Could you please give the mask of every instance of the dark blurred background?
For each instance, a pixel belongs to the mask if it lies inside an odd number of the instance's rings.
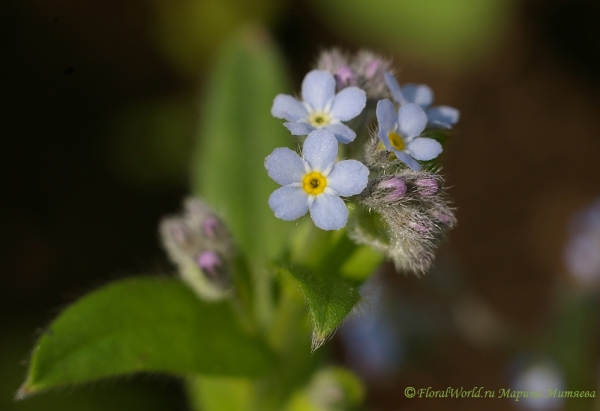
[[[223,42],[247,23],[263,25],[283,52],[296,90],[321,49],[336,45],[352,52],[364,46],[395,60],[400,82],[428,83],[436,93],[436,103],[459,107],[462,117],[441,158],[460,222],[440,250],[437,268],[423,279],[385,271],[376,279],[386,296],[371,292],[383,305],[389,334],[403,336],[390,339],[396,362],[383,371],[370,362],[368,345],[353,349],[344,331],[333,343],[336,360],[357,369],[369,386],[368,407],[379,410],[592,409],[599,403],[589,400],[549,403],[543,408],[507,400],[409,400],[403,396],[404,387],[483,387],[495,390],[514,386],[526,364],[552,364],[553,375],[571,389],[598,389],[600,364],[597,281],[580,282],[563,259],[572,217],[600,196],[600,2],[593,0],[369,0],[173,0],[60,0],[28,1],[4,0],[0,5],[0,128],[1,235],[0,314],[0,408],[10,410],[186,410],[184,394],[178,380],[159,376],[143,376],[42,395],[16,404],[11,398],[26,375],[26,360],[39,332],[65,305],[98,286],[117,278],[170,271],[157,239],[157,220],[176,210],[187,191],[189,154],[201,109],[199,103],[212,60]]]

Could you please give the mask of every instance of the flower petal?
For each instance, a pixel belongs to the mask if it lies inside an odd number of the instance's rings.
[[[269,206],[274,212],[276,217],[288,221],[294,220],[306,214],[309,207],[309,201],[308,196],[305,191],[301,187],[290,185],[286,185],[274,191],[270,196],[268,202]]]
[[[269,176],[278,184],[285,185],[301,181],[305,171],[304,161],[301,158],[297,153],[288,148],[276,148],[270,155],[266,157],[264,164]]]
[[[303,156],[312,170],[324,172],[328,172],[334,165],[338,150],[338,144],[334,135],[325,129],[318,129],[311,132],[306,139],[303,146]]]
[[[389,89],[392,96],[393,100],[400,104],[404,104],[408,103],[402,94],[400,86],[395,78],[390,72],[386,72],[384,75],[385,82]]]
[[[291,95],[280,94],[275,97],[271,111],[271,113],[274,117],[284,119],[288,121],[296,121],[308,117],[308,112],[303,104]]]
[[[433,102],[433,92],[429,86],[425,85],[419,85],[412,83],[408,83],[401,87],[401,92],[407,103],[412,103],[416,104],[420,106],[424,109],[430,106]]]
[[[392,149],[391,145],[389,140],[388,133],[394,129],[396,122],[396,115],[394,106],[392,102],[388,99],[384,99],[377,102],[376,115],[378,122],[378,135],[384,145],[388,151]]]
[[[322,193],[324,194],[317,195],[310,209],[311,216],[316,226],[324,230],[335,230],[345,227],[348,217],[348,210],[342,199],[336,195]]]
[[[405,138],[410,138],[415,137],[421,134],[427,124],[427,116],[421,107],[416,104],[410,103],[400,107],[397,118],[399,133]]]
[[[433,139],[429,138],[417,138],[412,141],[408,143],[406,148],[411,154],[415,159],[424,161],[433,159],[439,155],[443,150],[441,144],[437,141]]]
[[[412,170],[419,171],[421,168],[420,164],[407,153],[403,151],[394,150],[394,152],[397,158],[409,166]]]
[[[315,110],[323,110],[328,103],[334,98],[336,83],[332,74],[326,71],[313,70],[305,76],[302,85],[302,95],[303,101],[307,103]]]
[[[449,106],[438,106],[427,110],[426,112],[430,125],[447,128],[451,128],[455,124],[458,122],[460,114],[459,110]]]
[[[287,122],[283,125],[290,131],[292,135],[308,135],[311,131],[315,130],[315,127],[307,123],[299,122]]]
[[[368,181],[369,170],[360,162],[356,160],[347,160],[336,163],[331,173],[327,177],[327,187],[333,189],[339,196],[349,196],[356,195],[362,192],[367,185]]]
[[[341,121],[348,121],[354,118],[360,114],[366,105],[366,95],[365,91],[357,87],[348,87],[343,89],[334,97],[331,109],[329,113],[332,117]]]
[[[331,124],[323,128],[333,134],[338,141],[343,144],[346,144],[352,141],[356,138],[356,133],[352,129],[345,125],[340,123],[335,124]]]

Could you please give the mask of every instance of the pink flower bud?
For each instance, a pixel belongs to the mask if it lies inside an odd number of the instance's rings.
[[[375,76],[382,65],[380,60],[374,60],[367,64],[365,72],[365,76],[367,79],[371,79]]]
[[[197,263],[199,267],[209,278],[213,279],[217,279],[221,276],[223,268],[223,261],[217,253],[213,251],[203,251],[198,255],[197,259]]]
[[[216,217],[212,216],[208,216],[202,223],[202,232],[208,239],[213,240],[217,239],[220,231],[222,230],[222,226],[220,222]]]
[[[425,197],[432,196],[436,194],[438,190],[438,185],[435,179],[429,178],[418,180],[415,183],[415,184],[420,195]]]
[[[349,86],[356,86],[356,78],[355,74],[351,68],[347,66],[341,66],[335,71],[334,76],[336,80],[337,88],[339,90]]]
[[[430,230],[427,227],[421,224],[414,222],[410,222],[409,225],[411,228],[420,233],[426,233]]]
[[[383,181],[378,184],[378,188],[383,189],[391,189],[388,195],[386,195],[385,200],[391,202],[396,201],[405,196],[407,189],[405,182],[401,178],[397,177],[393,177]]]

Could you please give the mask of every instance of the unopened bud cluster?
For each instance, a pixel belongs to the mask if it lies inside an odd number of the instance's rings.
[[[212,210],[203,201],[193,198],[189,198],[184,201],[184,210],[181,215],[166,217],[161,221],[159,229],[163,245],[171,261],[176,265],[181,276],[201,298],[211,300],[219,299],[228,295],[231,285],[230,262],[233,251],[233,244],[231,236],[224,224]]]
[[[389,93],[383,74],[391,69],[391,61],[383,58],[367,50],[362,50],[353,56],[338,49],[322,52],[316,64],[318,70],[322,70],[330,72],[336,80],[337,92],[346,87],[355,86],[365,90],[366,94],[369,99],[380,99],[388,97]]]
[[[358,200],[359,209],[351,227],[349,234],[356,242],[370,245],[389,256],[398,270],[411,271],[418,274],[425,273],[433,262],[435,244],[447,229],[454,227],[456,220],[450,207],[443,189],[443,179],[439,174],[426,171],[415,171],[405,167],[392,174],[383,174],[371,180],[369,184]]]

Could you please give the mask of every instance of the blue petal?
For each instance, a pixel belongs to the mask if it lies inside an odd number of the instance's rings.
[[[276,148],[270,155],[266,157],[264,164],[269,176],[276,182],[281,185],[285,185],[297,182],[301,182],[304,174],[305,174],[305,168],[303,160],[293,151],[288,148]]]
[[[292,135],[308,135],[311,131],[315,130],[315,127],[307,123],[301,122],[287,122],[283,125],[290,131]]]
[[[334,97],[331,108],[329,113],[332,117],[341,121],[348,121],[354,118],[360,114],[366,105],[366,92],[356,87],[347,87],[342,90]]]
[[[412,103],[416,104],[420,106],[424,109],[430,106],[433,102],[433,92],[429,86],[425,85],[419,85],[412,83],[408,83],[401,87],[402,94],[406,101],[406,103]]]
[[[345,227],[348,217],[348,210],[344,202],[339,196],[324,193],[317,196],[316,197],[310,209],[311,216],[316,226],[324,230],[335,230]]]
[[[331,124],[323,128],[333,134],[338,141],[343,144],[346,144],[352,141],[356,138],[356,133],[352,129],[345,125],[340,123],[335,124]]]
[[[403,104],[408,103],[402,94],[401,89],[396,79],[390,72],[386,72],[384,75],[385,82],[389,89],[393,99],[398,103]]]
[[[303,156],[312,170],[324,172],[329,172],[334,165],[338,150],[338,143],[334,135],[325,129],[318,129],[311,132],[306,139],[303,146]]]
[[[437,141],[433,139],[429,138],[417,138],[412,141],[408,143],[406,148],[411,154],[415,159],[423,161],[430,160],[438,156],[443,150],[441,144]]]
[[[360,162],[356,160],[345,160],[336,164],[331,172],[327,177],[327,187],[333,189],[339,196],[350,196],[360,194],[367,185],[368,181],[369,170]]]
[[[303,104],[291,95],[280,94],[275,97],[271,111],[271,113],[274,117],[284,119],[288,121],[296,121],[307,117],[308,113]]]
[[[274,191],[270,196],[268,202],[269,206],[274,212],[276,217],[288,221],[294,220],[306,214],[309,207],[309,200],[307,195],[303,188],[297,186],[287,185]]]
[[[336,82],[332,74],[326,71],[313,70],[306,75],[302,84],[302,95],[303,101],[307,103],[315,110],[323,110],[327,104],[333,100],[335,93]]]
[[[377,102],[376,115],[378,122],[378,135],[381,140],[388,151],[392,149],[389,139],[388,134],[390,132],[394,129],[396,122],[396,115],[394,106],[392,102],[388,99],[384,99]]]
[[[420,164],[415,160],[407,153],[403,151],[394,150],[394,152],[397,158],[409,166],[412,170],[419,171],[421,168]]]
[[[427,124],[427,115],[420,106],[411,103],[411,104],[402,105],[398,112],[397,120],[399,133],[405,138],[410,138],[415,137],[421,134]]]
[[[452,126],[458,122],[460,114],[458,110],[452,107],[446,106],[438,106],[427,110],[426,112],[430,125],[447,128],[451,128]]]

